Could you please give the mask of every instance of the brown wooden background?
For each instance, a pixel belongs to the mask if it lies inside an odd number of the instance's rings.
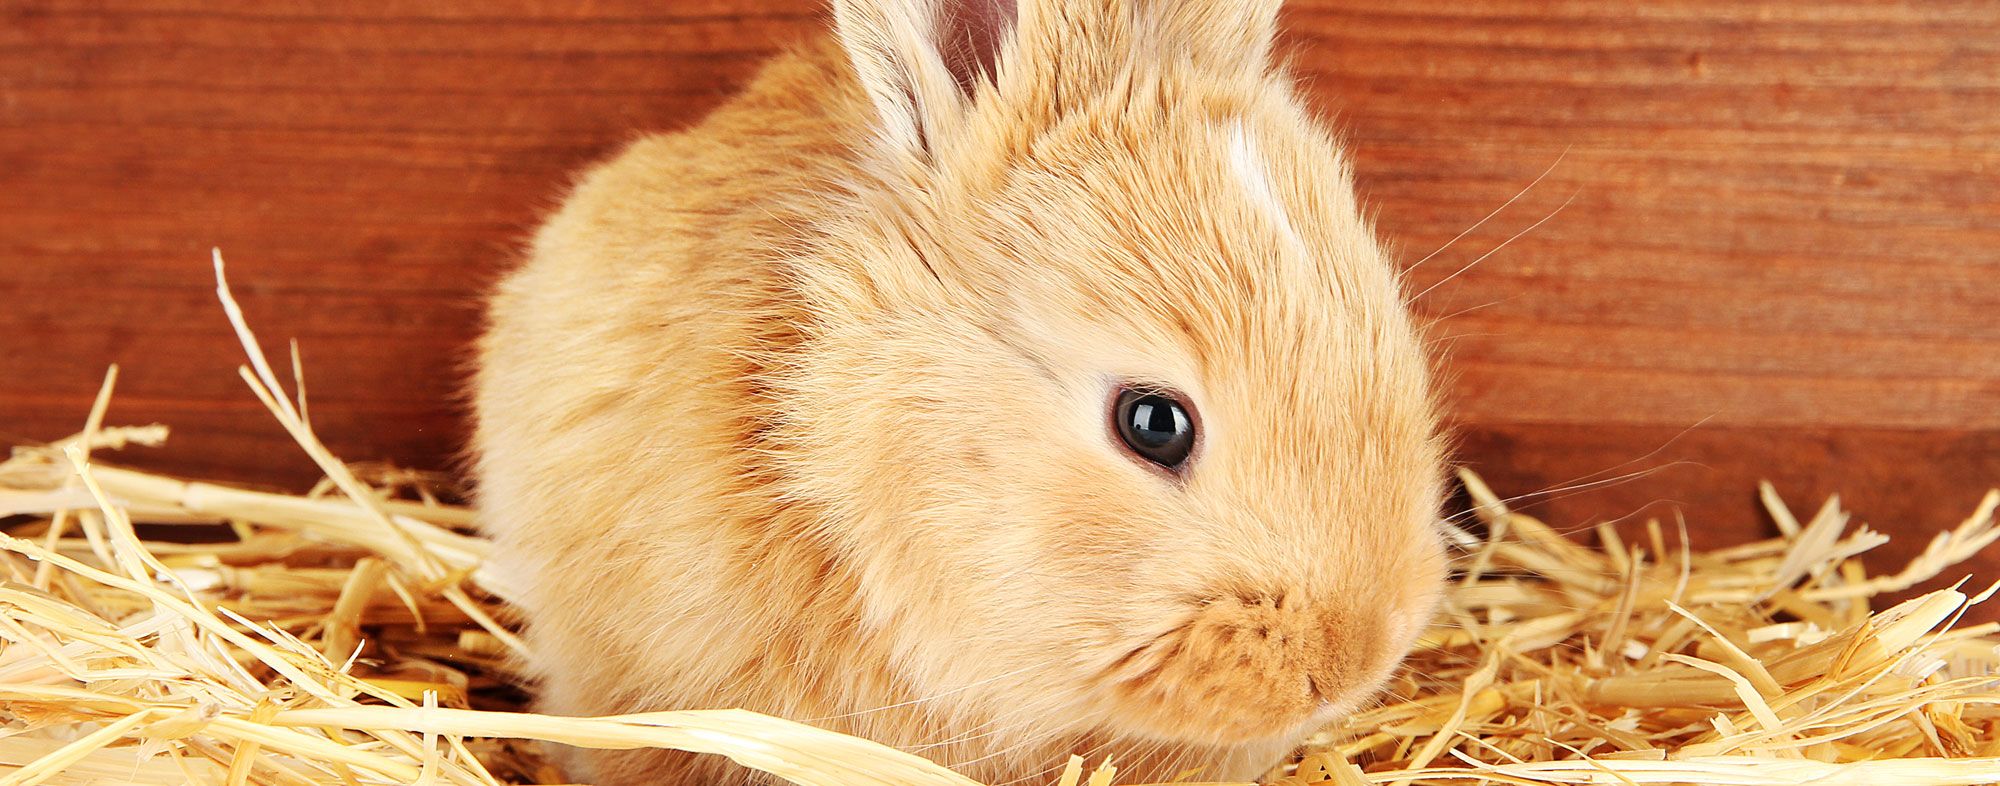
[[[1412,272],[1422,290],[1492,250],[1491,257],[1422,297],[1446,346],[1464,458],[1504,493],[1528,493],[1625,472],[1644,476],[1549,499],[1537,509],[1560,524],[1683,513],[1703,542],[1742,540],[1770,530],[1754,503],[1754,481],[1768,477],[1803,510],[1840,490],[1861,519],[1900,536],[1884,563],[1917,550],[1930,531],[1956,522],[2000,476],[2000,2],[1736,0],[1530,2],[1526,0],[1299,0],[1286,10],[1287,44],[1317,101],[1346,128],[1384,233],[1414,263],[1548,173],[1510,207]],[[480,294],[576,170],[642,130],[682,127],[724,98],[770,51],[820,25],[815,0],[447,0],[346,0],[254,4],[213,0],[5,0],[0,3],[0,438],[48,440],[76,430],[108,362],[125,372],[111,420],[175,425],[171,446],[121,460],[184,473],[298,487],[315,474],[233,374],[240,357],[213,296],[207,249],[224,249],[238,296],[268,345],[296,336],[304,350],[317,429],[343,457],[448,467],[465,431],[457,390]],[[2000,553],[1980,567],[1984,580],[2000,579]]]

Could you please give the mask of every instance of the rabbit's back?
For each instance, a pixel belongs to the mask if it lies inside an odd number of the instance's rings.
[[[824,44],[772,62],[749,88],[688,131],[645,137],[585,176],[534,240],[525,264],[501,283],[490,300],[489,329],[479,347],[475,442],[483,527],[498,540],[500,560],[528,620],[563,620],[528,629],[549,710],[605,714],[659,700],[632,675],[661,672],[673,652],[700,652],[700,641],[728,647],[733,625],[698,626],[664,617],[695,604],[710,603],[709,619],[728,620],[730,555],[766,547],[771,493],[755,480],[760,401],[754,357],[788,341],[800,306],[773,260],[812,241],[809,234],[829,183],[846,177],[852,155],[846,142],[864,104],[835,48]],[[741,544],[717,543],[738,532]],[[677,641],[660,641],[669,626]]]

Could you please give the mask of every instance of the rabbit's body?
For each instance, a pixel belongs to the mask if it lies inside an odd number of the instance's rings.
[[[1132,779],[1253,778],[1317,725],[1367,700],[1427,619],[1444,567],[1434,531],[1441,462],[1423,355],[1388,267],[1357,210],[1338,154],[1265,64],[1274,3],[1189,2],[1186,13],[1043,1],[985,2],[953,24],[922,25],[929,3],[839,3],[840,38],[775,60],[746,91],[688,132],[647,138],[585,177],[494,297],[476,386],[481,510],[525,613],[545,710],[573,715],[742,706],[898,745],[992,783],[1050,774],[1071,752],[1112,757]],[[1184,398],[1200,437],[1179,464],[1141,457],[1106,419],[1121,391]],[[640,751],[587,753],[573,775],[605,784],[719,784],[743,773],[717,757]],[[1008,24],[1017,37],[967,35],[972,51],[927,51],[922,29]]]

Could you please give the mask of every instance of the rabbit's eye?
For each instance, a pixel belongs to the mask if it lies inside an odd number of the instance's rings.
[[[1196,442],[1196,426],[1187,406],[1174,394],[1167,391],[1126,387],[1117,392],[1112,409],[1113,429],[1126,447],[1139,457],[1170,470],[1178,471],[1190,454]]]

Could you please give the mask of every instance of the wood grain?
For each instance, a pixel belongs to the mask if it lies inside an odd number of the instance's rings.
[[[2000,475],[2000,28],[2000,3],[1974,2],[1379,0],[1297,3],[1287,8],[1285,49],[1306,88],[1352,141],[1359,180],[1435,328],[1465,460],[1510,494],[1631,476],[1532,499],[1555,522],[1684,516],[1697,540],[1718,544],[1765,533],[1753,484],[1770,477],[1804,509],[1840,490],[1862,519],[1899,536],[1883,562],[1915,551],[1929,531],[1955,522]],[[50,440],[78,427],[106,363],[124,369],[113,421],[166,421],[179,429],[169,448],[123,458],[179,472],[296,487],[314,475],[234,376],[239,356],[213,296],[206,250],[224,249],[237,295],[268,344],[296,336],[305,357],[315,425],[344,457],[450,467],[466,429],[458,392],[481,293],[578,168],[644,130],[682,127],[719,102],[769,53],[819,26],[819,6],[805,0],[305,2],[252,9],[218,0],[15,0],[0,11],[0,337],[0,438]],[[2000,578],[1997,554],[1979,565],[1983,581]]]

